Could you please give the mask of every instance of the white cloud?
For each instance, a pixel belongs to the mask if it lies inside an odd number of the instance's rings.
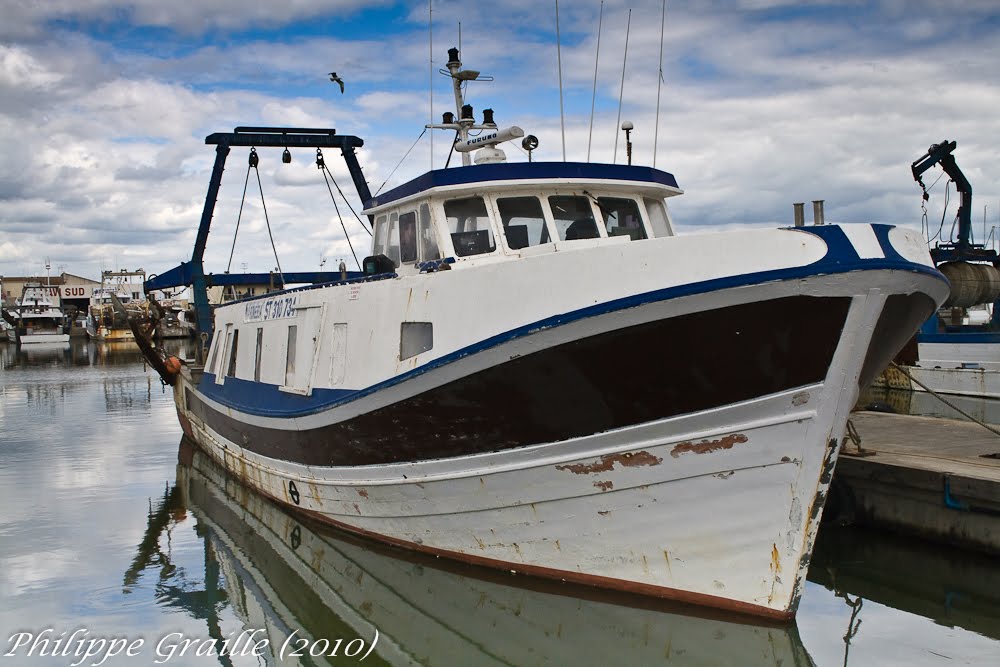
[[[414,143],[429,118],[426,5],[418,2],[388,33],[376,33],[350,3],[298,3],[270,29],[258,29],[250,42],[221,26],[228,3],[193,4],[172,19],[148,3],[93,3],[23,8],[26,26],[59,17],[98,20],[122,8],[135,26],[170,23],[164,52],[102,39],[102,30],[74,31],[62,26],[0,45],[0,201],[0,274],[36,271],[44,255],[78,274],[93,275],[115,256],[139,257],[158,273],[189,255],[215,153],[203,137],[241,125],[333,127],[366,140],[358,154],[372,191],[393,187],[429,168],[430,140]],[[747,223],[788,224],[793,201],[827,200],[827,220],[918,223],[920,200],[908,167],[933,141],[958,140],[957,157],[991,219],[1000,209],[1000,180],[991,162],[1000,138],[1000,87],[993,83],[1000,42],[989,30],[990,3],[972,3],[958,14],[925,2],[904,11],[897,5],[752,3],[734,6],[709,2],[693,7],[668,7],[656,163],[675,174],[687,194],[671,202],[680,228]],[[488,10],[446,2],[435,4],[435,69],[441,68],[462,19],[463,60],[497,80],[468,86],[475,113],[492,106],[501,125],[516,124],[542,139],[535,159],[562,158],[552,7],[518,0]],[[282,267],[318,265],[318,255],[345,254],[346,243],[311,151],[294,150],[292,166],[279,165],[279,151],[261,149],[261,174],[273,230],[293,233],[280,247]],[[634,122],[635,161],[651,163],[656,122],[660,3],[650,0],[633,8],[622,116]],[[568,159],[587,158],[596,38],[596,6],[563,2],[561,12]],[[591,157],[610,162],[617,134],[619,162],[624,160],[624,138],[616,129],[627,2],[605,2]],[[229,157],[205,268],[221,272],[228,258],[247,164],[244,149],[234,149]],[[274,265],[269,241],[253,206],[245,215],[235,261],[263,271]],[[343,30],[325,37],[287,33],[281,27],[301,16],[341,19]],[[197,11],[222,38],[205,42],[184,36]],[[326,152],[327,164],[358,209],[347,170],[335,150]],[[453,106],[448,79],[435,74],[434,117]],[[352,237],[367,255],[368,238],[338,200]],[[435,166],[442,167],[452,137],[439,132],[434,139]],[[325,79],[334,69],[348,81],[344,95]],[[944,183],[932,195],[930,216],[940,217]],[[524,160],[521,149],[505,145],[509,159]],[[241,26],[264,15],[251,12]]]

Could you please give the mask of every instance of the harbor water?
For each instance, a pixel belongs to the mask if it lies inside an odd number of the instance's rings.
[[[318,665],[322,664],[461,665],[1000,665],[1000,560],[875,531],[824,524],[794,625],[759,625],[748,619],[461,566],[376,545],[317,526],[270,503],[223,474],[182,437],[171,396],[131,343],[103,343],[75,340],[68,346],[25,348],[0,343],[0,665]]]

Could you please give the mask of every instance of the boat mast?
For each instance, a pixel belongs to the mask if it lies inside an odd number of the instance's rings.
[[[470,78],[474,80],[476,76],[468,76],[474,72],[461,70],[462,63],[459,59],[459,51],[456,47],[448,50],[449,56],[447,67],[451,75],[458,119],[457,128],[459,142],[464,143],[468,140],[468,131],[475,121],[471,105],[465,105],[462,85]],[[471,155],[467,152],[462,152],[463,166],[471,165]],[[478,75],[478,71],[473,74]]]
[[[451,149],[462,153],[463,166],[470,166],[473,162],[472,151],[478,151],[475,163],[502,162],[506,159],[502,151],[495,148],[497,144],[524,136],[523,130],[515,125],[500,130],[494,121],[492,108],[483,109],[483,121],[480,125],[475,122],[473,107],[465,103],[462,87],[467,81],[493,81],[493,76],[480,77],[480,72],[476,70],[463,70],[459,55],[459,49],[454,47],[448,50],[447,74],[452,80],[456,108],[457,120],[454,113],[448,111],[443,114],[442,123],[424,125],[429,129],[442,129],[455,131],[457,135]],[[488,131],[469,139],[469,130],[484,130]]]

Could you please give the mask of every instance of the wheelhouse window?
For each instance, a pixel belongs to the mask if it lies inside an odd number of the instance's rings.
[[[495,251],[496,246],[485,202],[480,196],[445,201],[444,208],[449,230],[456,255],[462,257],[488,253]]]
[[[377,216],[375,224],[373,246],[373,255],[386,254],[387,248],[388,224],[388,216],[384,214]]]
[[[668,218],[664,202],[661,200],[649,198],[644,198],[643,202],[649,216],[649,221],[654,237],[666,237],[671,236],[671,232]]]
[[[549,233],[545,221],[541,203],[536,197],[506,197],[497,199],[497,208],[499,212],[507,245],[510,249],[514,250],[546,243],[550,241]]]
[[[441,258],[441,255],[434,229],[432,225],[430,210],[428,204],[421,204],[419,211],[419,217],[417,231],[420,252],[418,257],[422,261],[427,261]]]
[[[399,263],[405,264],[417,261],[417,242],[416,219],[416,212],[411,211],[401,214],[398,221],[399,227]]]
[[[389,217],[387,243],[385,254],[391,259],[396,267],[400,267],[400,242],[398,214],[396,212],[392,212]]]
[[[598,197],[597,202],[603,218],[606,231],[608,236],[629,236],[633,241],[647,238],[642,223],[637,203],[633,199],[605,197]]]
[[[561,240],[570,240],[596,238],[600,237],[589,198],[580,196],[562,196],[558,195],[548,197],[548,201],[553,214],[556,230]]]

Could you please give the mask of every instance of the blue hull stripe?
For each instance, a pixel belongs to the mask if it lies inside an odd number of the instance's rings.
[[[677,298],[732,288],[858,271],[895,270],[926,274],[947,283],[946,278],[934,268],[909,261],[899,256],[874,259],[860,259],[846,236],[836,225],[792,229],[820,236],[830,246],[827,255],[811,265],[731,276],[677,286],[631,296],[550,317],[488,338],[434,360],[420,367],[365,388],[355,390],[314,388],[310,397],[280,391],[278,386],[230,377],[226,378],[224,384],[216,384],[214,374],[204,372],[199,388],[201,394],[220,404],[251,415],[286,418],[310,415],[354,401],[466,357],[548,328],[564,325],[578,320]],[[888,225],[872,225],[886,228],[881,238],[887,244]]]

